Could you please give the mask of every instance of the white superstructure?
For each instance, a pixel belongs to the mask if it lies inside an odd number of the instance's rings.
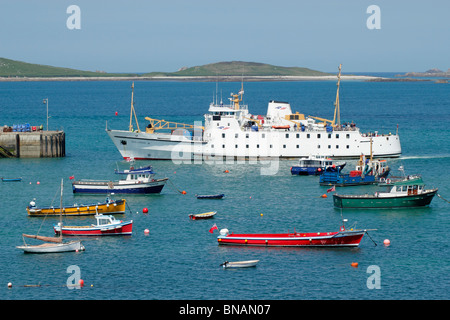
[[[359,128],[352,123],[341,124],[339,117],[339,92],[340,72],[339,68],[335,115],[333,121],[292,112],[289,102],[269,101],[267,115],[253,115],[249,113],[248,106],[240,104],[244,93],[243,89],[237,94],[231,93],[230,104],[211,103],[208,112],[204,117],[204,125],[186,125],[147,118],[150,122],[144,133],[139,128],[133,131],[131,117],[129,130],[106,130],[124,159],[163,159],[170,160],[207,159],[217,157],[242,159],[253,158],[297,158],[312,155],[322,155],[337,158],[359,158],[361,154],[371,154],[375,157],[399,157],[401,153],[401,146],[398,134],[361,133]],[[134,110],[132,101],[132,115]]]

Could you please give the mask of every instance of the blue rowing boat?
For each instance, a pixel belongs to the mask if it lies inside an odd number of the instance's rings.
[[[205,195],[198,195],[196,194],[197,199],[222,199],[224,196],[224,194]]]
[[[1,178],[3,182],[13,182],[20,181],[23,179],[21,178],[2,178],[4,177]]]

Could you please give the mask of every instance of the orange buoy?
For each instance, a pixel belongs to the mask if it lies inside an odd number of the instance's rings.
[[[148,213],[148,208],[143,208],[143,213]]]
[[[325,198],[327,198],[327,196],[328,195],[324,194],[320,197]]]
[[[229,173],[229,170],[225,170],[224,173]]]
[[[357,266],[358,268],[358,263],[357,262],[353,262],[352,261],[351,266],[356,268]]]
[[[385,244],[383,245],[389,246],[390,244],[390,240],[389,239],[385,239],[383,243]]]
[[[186,194],[186,190],[185,192],[184,190],[180,193],[185,194]]]

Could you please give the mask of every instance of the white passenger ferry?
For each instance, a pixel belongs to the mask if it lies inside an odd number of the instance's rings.
[[[308,156],[312,154],[328,156],[335,158],[359,158],[361,154],[371,154],[375,157],[398,157],[402,154],[399,134],[362,133],[354,123],[340,123],[339,90],[341,71],[341,65],[339,68],[334,119],[329,120],[292,112],[290,103],[281,101],[269,101],[267,115],[253,115],[249,113],[248,106],[240,104],[244,93],[243,88],[236,95],[232,92],[229,105],[215,102],[210,104],[209,113],[205,115],[205,121],[196,125],[183,124],[154,119],[146,117],[149,122],[144,132],[140,130],[133,104],[134,83],[132,89],[130,124],[128,130],[111,130],[105,129],[124,159],[142,160],[147,159],[170,160],[211,159],[217,158],[236,159],[281,158],[298,158]],[[133,131],[133,114],[138,128]]]

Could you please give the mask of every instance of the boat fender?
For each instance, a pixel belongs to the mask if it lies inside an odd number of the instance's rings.
[[[380,179],[380,182],[384,183],[386,180],[384,177]]]
[[[229,230],[225,228],[226,229],[221,229],[219,232],[219,233],[221,236],[225,236],[228,235],[229,231]]]
[[[389,184],[391,183],[391,179],[387,178],[389,179],[386,179],[386,183]]]

